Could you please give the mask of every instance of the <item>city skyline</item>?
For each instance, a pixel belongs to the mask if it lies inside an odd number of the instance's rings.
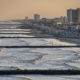
[[[69,8],[73,9],[80,8],[80,0],[73,0],[75,1],[71,0],[43,0],[45,1],[41,0],[37,1],[39,0],[0,0],[0,20],[15,19],[24,19],[27,15],[28,17],[33,19],[34,18],[34,14],[39,14],[42,19],[44,17],[49,18],[53,18],[62,16],[66,16],[67,12],[67,9],[71,9]]]

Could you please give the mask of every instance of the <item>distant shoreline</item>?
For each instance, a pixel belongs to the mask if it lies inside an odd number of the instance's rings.
[[[65,42],[69,44],[80,45],[80,38],[76,37],[60,37],[59,35],[59,37],[52,35],[43,33],[41,34],[33,33],[31,32],[34,37],[40,37],[38,36],[43,37],[47,37],[45,38],[50,37],[52,37],[51,40],[53,43],[55,38],[55,40],[58,40],[63,43],[65,43]],[[27,29],[27,27],[23,26],[18,27],[21,29]],[[31,28],[30,27],[30,29],[31,29]]]

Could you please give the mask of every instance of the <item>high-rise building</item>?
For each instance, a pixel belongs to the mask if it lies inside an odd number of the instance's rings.
[[[67,10],[67,14],[68,22],[72,22],[72,9],[68,9],[70,10]]]
[[[39,21],[40,19],[40,15],[36,14],[34,14],[34,19],[35,21]]]
[[[73,23],[78,22],[80,22],[80,8],[76,9],[69,9],[67,10],[67,14],[68,22],[70,23],[71,22],[75,22]]]
[[[77,8],[78,12],[78,20],[80,23],[80,8]]]

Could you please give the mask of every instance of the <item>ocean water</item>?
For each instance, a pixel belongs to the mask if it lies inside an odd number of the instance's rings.
[[[18,69],[22,70],[27,69],[54,69],[61,70],[61,69],[65,70],[70,69],[74,69],[79,70],[80,68],[80,48],[0,48],[0,70],[14,70]],[[53,39],[53,41],[49,39],[45,38],[36,38],[38,39],[32,38],[34,39],[28,38],[29,39],[25,38],[0,38],[0,46],[24,46],[29,45],[27,46],[35,45],[33,46],[37,45],[44,46],[51,45],[55,46],[56,45],[60,45],[60,47],[62,42],[58,41]],[[31,80],[48,80],[52,79],[53,80],[53,79],[60,80],[79,80],[80,78],[79,76],[50,76],[36,75],[38,76],[32,75],[19,75],[15,76],[0,76],[0,80],[25,80],[23,79]],[[3,26],[3,27],[0,25],[3,29],[4,30],[0,30],[1,32],[5,32],[5,31],[9,33],[13,32],[15,33],[26,32],[31,33],[31,30],[29,29],[23,30],[25,29],[14,29],[19,26],[15,25],[17,26]],[[0,34],[0,37],[6,36],[7,37],[20,37],[33,36],[35,35],[30,35],[14,34]],[[66,42],[67,45],[72,45],[70,44],[74,45],[72,43],[68,43]],[[65,45],[65,43],[62,44]],[[34,30],[33,31],[34,33]],[[30,76],[30,79],[29,78]]]
[[[67,76],[63,75],[61,76],[57,75],[59,76],[51,75],[53,76],[47,75],[48,76],[44,75],[12,75],[10,76],[0,76],[0,80],[55,80],[53,79],[58,80],[80,80],[80,75],[74,76],[75,75],[71,76]]]

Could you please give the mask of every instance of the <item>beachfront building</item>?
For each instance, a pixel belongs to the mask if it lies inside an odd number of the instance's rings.
[[[66,26],[66,30],[73,32],[77,31],[77,27],[75,26]]]
[[[38,14],[34,14],[34,20],[36,21],[40,21],[40,15]]]
[[[61,16],[60,20],[61,18],[61,23],[64,23],[62,24],[67,23],[67,17],[65,16]]]
[[[58,24],[62,24],[67,23],[67,17],[66,16],[62,16],[58,18],[55,18],[54,21]]]
[[[61,22],[61,18],[55,18],[54,20],[56,23]]]
[[[80,25],[77,25],[78,32],[80,33]]]
[[[41,22],[46,22],[47,18],[43,18],[42,17]]]
[[[77,8],[78,12],[78,22],[80,22],[80,8]]]
[[[25,20],[28,21],[28,17],[25,17]]]
[[[78,9],[69,9],[67,10],[67,14],[68,22],[71,23],[75,23],[80,22],[80,8],[76,8]]]
[[[43,18],[40,20],[43,22],[50,23],[52,20],[53,19]]]

